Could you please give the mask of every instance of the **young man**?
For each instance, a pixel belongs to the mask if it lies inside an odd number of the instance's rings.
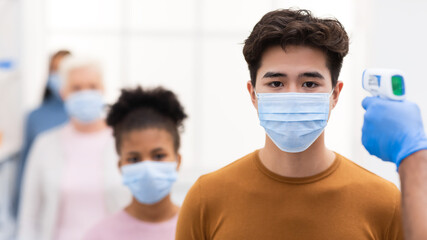
[[[402,239],[400,216],[400,193],[394,185],[358,166],[349,160],[325,147],[323,132],[331,111],[337,103],[343,84],[338,78],[344,56],[347,54],[349,41],[346,32],[337,20],[315,18],[307,10],[278,10],[266,14],[256,25],[245,43],[243,52],[249,67],[251,80],[247,85],[253,105],[257,109],[260,121],[266,132],[265,146],[258,150],[213,173],[201,177],[190,190],[182,207],[177,228],[177,240],[238,239],[308,239],[344,239],[348,240],[379,239]]]

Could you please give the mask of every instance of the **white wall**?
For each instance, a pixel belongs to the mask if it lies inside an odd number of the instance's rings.
[[[9,67],[0,67],[0,135],[2,135],[2,140],[0,140],[0,161],[9,154],[16,151],[20,144],[21,130],[19,126],[22,119],[21,112],[22,114],[21,103],[19,72],[19,57],[20,53],[19,48],[20,47],[19,40],[19,28],[20,24],[19,19],[19,9],[20,5],[18,1],[8,0],[0,0],[0,63],[8,63]]]
[[[367,9],[369,13],[368,17],[361,15],[361,21],[365,21],[369,18],[369,24],[366,25],[366,57],[365,67],[378,67],[397,68],[403,70],[405,73],[406,92],[408,100],[416,102],[420,107],[423,117],[425,127],[427,124],[427,82],[425,79],[425,70],[426,62],[424,58],[427,54],[427,33],[424,26],[427,21],[427,15],[424,13],[427,8],[427,2],[418,0],[405,1],[401,0],[376,0],[372,2],[372,9]],[[378,159],[365,153],[363,157],[362,165],[387,179],[399,184],[399,180],[395,168],[392,164],[384,163]],[[357,126],[361,126],[362,122],[359,118]]]
[[[14,191],[13,187],[15,180],[13,173],[16,171],[16,163],[11,156],[18,150],[21,140],[21,131],[20,124],[22,120],[21,97],[19,73],[20,47],[19,37],[20,21],[19,23],[20,2],[12,0],[0,0],[0,97],[0,177],[0,239],[12,239],[14,228],[14,223],[11,210],[12,200],[11,196]]]

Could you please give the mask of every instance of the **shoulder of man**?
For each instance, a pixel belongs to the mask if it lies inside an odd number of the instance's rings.
[[[353,196],[357,196],[357,204],[359,211],[365,211],[366,216],[369,216],[370,219],[377,223],[389,224],[391,222],[400,221],[400,217],[401,193],[395,184],[367,170],[344,157],[340,156],[342,159],[342,169],[340,172],[341,178],[345,183],[345,188],[342,189]]]
[[[255,168],[254,158],[259,151],[255,151],[214,172],[201,176],[191,188],[187,194],[183,204],[181,208],[177,225],[176,240],[201,239],[208,239],[208,229],[210,216],[206,214],[209,212],[216,209],[221,209],[221,204],[227,203],[227,197],[232,191],[236,190],[235,186],[241,182],[243,182],[248,170],[251,171],[251,168]]]
[[[352,182],[356,184],[363,184],[363,188],[372,189],[376,191],[384,191],[394,195],[394,193],[399,191],[395,184],[387,180],[368,170],[354,162],[339,154],[336,155],[341,158],[343,167],[343,172],[347,177]]]
[[[229,164],[213,172],[203,175],[199,179],[199,184],[203,184],[204,186],[208,185],[216,185],[219,183],[227,183],[230,181],[236,181],[237,178],[241,177],[249,172],[255,168],[255,158],[257,153],[258,155],[258,150],[244,156],[237,160],[236,160]]]
[[[197,202],[202,206],[209,206],[214,207],[224,201],[227,196],[240,189],[242,189],[241,186],[247,184],[247,179],[252,177],[255,169],[256,172],[256,167],[254,159],[258,151],[255,151],[237,160],[218,170],[201,176],[192,187],[185,198],[194,203]]]

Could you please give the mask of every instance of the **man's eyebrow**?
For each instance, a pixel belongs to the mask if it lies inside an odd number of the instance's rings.
[[[313,78],[326,79],[318,72],[305,72],[301,74],[298,76],[299,78],[306,77]]]
[[[163,148],[161,147],[159,147],[154,149],[150,152],[153,153],[155,153],[161,151],[163,151]]]
[[[286,77],[287,75],[283,73],[277,72],[268,72],[264,74],[263,78],[273,78],[282,77]]]
[[[127,153],[129,155],[134,155],[139,156],[140,155],[139,152],[135,151],[132,151]]]

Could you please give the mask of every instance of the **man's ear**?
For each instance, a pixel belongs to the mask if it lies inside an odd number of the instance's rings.
[[[332,96],[332,109],[337,105],[339,98],[341,92],[344,84],[343,83],[342,81],[338,81],[334,89]]]
[[[248,81],[247,84],[247,89],[250,95],[253,106],[257,109],[258,105],[257,107],[257,100],[254,86],[253,86],[251,81]]]
[[[178,153],[177,156],[177,172],[179,170],[181,163],[181,158],[182,160],[181,154]]]

